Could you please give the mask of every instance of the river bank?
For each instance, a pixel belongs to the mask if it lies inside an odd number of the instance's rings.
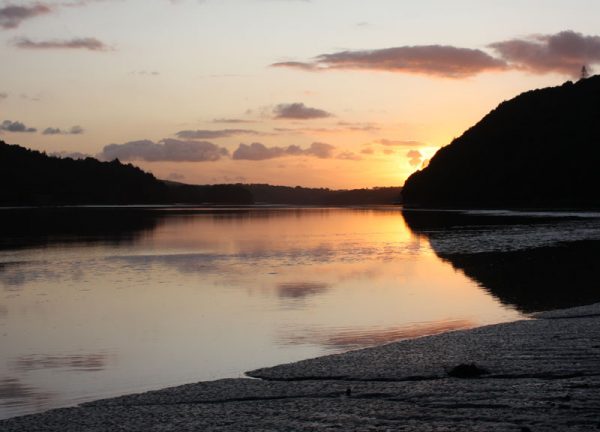
[[[588,431],[600,428],[600,304],[537,314],[534,319],[447,333],[252,371],[247,374],[257,379],[244,378],[204,382],[87,403],[77,407],[53,410],[45,413],[0,421],[1,431],[168,431],[216,430],[231,431],[256,430],[395,430],[424,431],[433,430],[554,431]],[[461,365],[472,365],[476,367],[456,368]]]

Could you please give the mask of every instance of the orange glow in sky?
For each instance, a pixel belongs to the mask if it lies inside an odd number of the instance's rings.
[[[587,1],[479,2],[474,0],[402,2],[394,0],[204,0],[145,0],[103,1],[47,0],[39,2],[18,2],[18,14],[10,1],[0,1],[0,54],[4,60],[0,74],[0,139],[52,154],[129,161],[161,178],[197,184],[246,182],[343,188],[402,185],[406,178],[433,154],[503,101],[529,89],[555,85],[576,77],[584,63],[591,72],[600,61],[600,39],[596,34],[600,3]]]

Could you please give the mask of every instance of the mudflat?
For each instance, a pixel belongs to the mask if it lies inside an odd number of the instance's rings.
[[[437,431],[578,431],[600,430],[600,303],[587,306],[537,314],[531,319],[420,338],[248,372],[251,378],[231,379],[191,384],[155,391],[90,402],[77,407],[52,410],[44,413],[0,421],[0,431],[147,431],[370,430]]]

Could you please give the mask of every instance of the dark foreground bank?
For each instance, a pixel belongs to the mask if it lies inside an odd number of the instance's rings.
[[[535,319],[443,334],[253,371],[248,374],[259,379],[230,379],[186,385],[162,390],[87,403],[79,407],[53,410],[45,413],[0,421],[1,431],[143,431],[350,430],[461,431],[588,431],[600,429],[600,304],[538,314]]]

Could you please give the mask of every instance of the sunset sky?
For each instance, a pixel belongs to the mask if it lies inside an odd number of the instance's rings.
[[[244,182],[341,188],[402,185],[406,177],[436,152],[501,102],[529,89],[555,85],[578,77],[584,63],[592,73],[600,61],[600,3],[596,0],[483,1],[467,0],[177,0],[112,0],[0,1],[0,140],[51,153],[85,155],[131,162],[161,178],[197,184]]]

